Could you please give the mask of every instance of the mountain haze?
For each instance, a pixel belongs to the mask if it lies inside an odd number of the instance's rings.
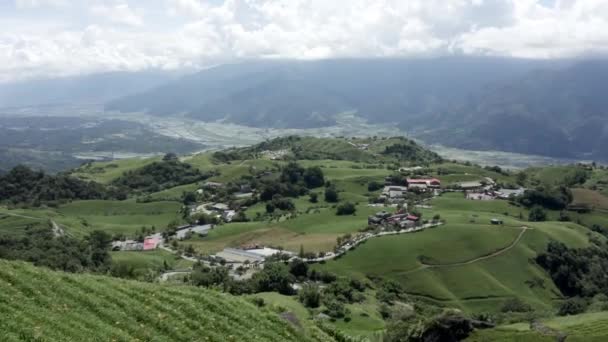
[[[24,81],[0,84],[0,108],[5,107],[31,106],[57,104],[78,104],[101,103],[120,97],[135,93],[142,92],[170,81],[176,74],[163,71],[144,71],[142,72],[111,72],[79,76]]]

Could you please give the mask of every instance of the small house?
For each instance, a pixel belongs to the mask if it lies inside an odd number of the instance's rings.
[[[494,225],[502,225],[503,223],[504,222],[500,219],[496,218],[492,218],[491,220],[491,224]]]

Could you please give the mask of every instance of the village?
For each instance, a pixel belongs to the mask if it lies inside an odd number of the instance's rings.
[[[440,227],[443,223],[439,215],[432,218],[423,220],[417,212],[417,208],[429,208],[425,202],[446,192],[462,192],[467,199],[484,201],[495,200],[507,200],[522,194],[526,189],[498,189],[494,180],[486,178],[480,181],[463,182],[443,187],[440,179],[432,177],[411,178],[405,176],[400,178],[386,177],[379,195],[371,200],[369,205],[383,208],[367,218],[367,226],[354,234],[348,234],[340,238],[333,251],[310,253],[303,255],[270,246],[256,245],[245,245],[228,247],[214,254],[202,256],[190,251],[178,251],[176,242],[187,240],[195,236],[203,238],[210,232],[238,219],[247,207],[222,202],[226,197],[226,185],[218,182],[205,182],[195,193],[202,202],[195,201],[184,207],[192,223],[145,236],[142,242],[130,239],[114,241],[111,249],[115,251],[139,251],[143,252],[161,249],[193,262],[200,262],[210,266],[219,265],[227,267],[235,279],[246,279],[264,266],[269,259],[280,260],[290,260],[299,259],[308,263],[322,262],[337,258],[369,239],[394,234],[416,233],[425,229]],[[236,189],[232,189],[230,197],[242,200],[257,198],[258,193],[250,184],[240,184]],[[162,280],[167,280],[169,275],[183,275],[190,270],[173,270],[161,275]],[[403,174],[420,171],[419,167],[397,170]],[[493,219],[491,224],[503,224],[499,219]]]

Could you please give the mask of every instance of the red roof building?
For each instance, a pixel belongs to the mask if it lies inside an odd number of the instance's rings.
[[[405,218],[410,221],[414,221],[417,222],[420,218],[416,216],[412,215],[409,215]]]
[[[155,237],[153,238],[148,238],[144,239],[143,248],[144,251],[151,250],[153,250],[157,248],[161,241],[159,238]]]

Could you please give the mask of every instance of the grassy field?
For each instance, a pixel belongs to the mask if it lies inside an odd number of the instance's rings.
[[[166,227],[168,223],[178,218],[178,212],[181,206],[178,202],[165,202],[137,203],[133,201],[110,201],[96,200],[94,201],[76,201],[60,207],[57,210],[58,215],[54,218],[56,222],[66,226],[70,232],[77,236],[84,235],[93,230],[102,230],[112,234],[121,234],[131,235],[135,233],[143,226],[152,227],[156,227],[157,231],[161,231]]]
[[[572,189],[573,199],[572,205],[576,206],[579,205],[586,205],[592,208],[597,209],[604,210],[608,210],[608,197],[596,191],[585,189],[578,188],[576,189]]]
[[[0,261],[0,341],[67,341],[133,341],[137,340],[158,341],[330,341],[329,337],[311,325],[305,330],[298,330],[269,310],[258,308],[242,299],[213,291],[185,286],[163,286],[147,283],[121,280],[99,276],[65,274],[36,268],[24,263]]]
[[[142,167],[155,161],[161,160],[159,156],[154,158],[135,158],[119,160],[107,162],[95,162],[91,164],[86,164],[76,169],[72,174],[80,178],[90,180],[96,181],[100,183],[108,183],[121,176],[124,172]]]
[[[439,304],[459,307],[469,312],[495,312],[507,298],[520,297],[539,309],[550,310],[555,300],[559,300],[561,296],[542,270],[528,260],[542,251],[550,240],[561,241],[572,247],[581,247],[587,245],[587,229],[574,223],[552,222],[533,223],[519,220],[518,213],[524,209],[511,206],[505,201],[470,201],[463,198],[461,194],[446,194],[430,202],[433,208],[422,210],[425,218],[438,213],[448,223],[443,226],[418,233],[372,239],[338,260],[317,266],[339,273],[362,277],[369,275],[390,277],[401,282],[410,294],[432,300]],[[464,265],[450,266],[445,264],[467,262],[502,250],[514,244],[524,225],[531,228],[524,233],[518,243],[496,256]],[[505,222],[502,226],[490,226],[490,218],[498,217]],[[422,267],[421,259],[425,264],[446,265],[441,267],[428,268]],[[542,286],[528,285],[540,279]]]
[[[145,270],[150,269],[155,270],[159,270],[163,268],[165,264],[171,269],[184,269],[192,266],[193,262],[177,257],[176,255],[163,250],[157,250],[153,251],[148,251],[144,252],[138,251],[127,251],[111,252],[112,262],[115,264],[123,264],[131,266],[136,270]]]
[[[346,304],[346,308],[350,311],[350,321],[338,320],[332,323],[336,328],[352,337],[365,339],[380,340],[378,337],[382,335],[385,328],[385,324],[378,312],[378,304],[373,292],[368,292],[364,301],[360,303],[350,304]],[[255,298],[262,298],[266,304],[275,310],[293,313],[303,325],[310,324],[311,319],[318,313],[319,309],[311,310],[307,309],[298,301],[297,297],[291,296],[286,296],[276,293],[260,293],[249,296]]]
[[[608,312],[599,312],[597,313],[590,313],[571,316],[553,318],[545,320],[540,320],[542,324],[552,329],[554,329],[567,335],[567,341],[582,341],[602,342],[608,340]],[[520,323],[510,325],[500,326],[494,329],[484,330],[480,330],[476,332],[465,341],[471,342],[508,341],[529,341],[533,342],[540,341],[556,341],[555,337],[541,335],[539,332],[532,330],[529,324]]]

